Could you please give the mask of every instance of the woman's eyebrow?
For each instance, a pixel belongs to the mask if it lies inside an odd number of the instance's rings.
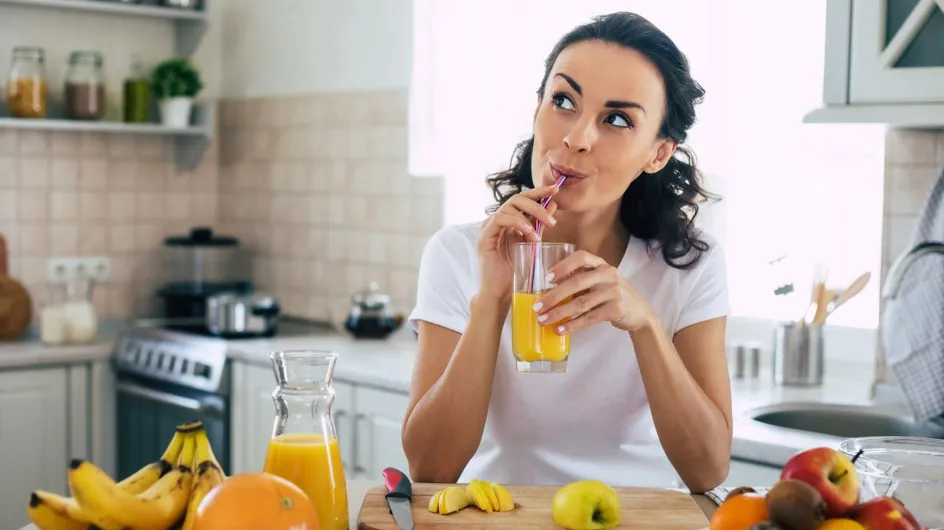
[[[640,104],[636,102],[621,100],[609,100],[605,102],[605,106],[609,108],[637,108],[646,114],[646,109]],[[573,89],[577,94],[582,96],[582,89],[579,83],[576,82],[573,78],[566,74],[561,72],[555,73],[555,76],[560,77],[566,81]]]

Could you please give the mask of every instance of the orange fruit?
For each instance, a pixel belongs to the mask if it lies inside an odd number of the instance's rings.
[[[288,480],[269,473],[244,473],[227,478],[223,483],[210,491],[198,507],[193,526],[194,530],[255,530],[263,528],[270,530],[321,530],[316,509],[302,490]]]
[[[750,492],[737,495],[726,500],[720,505],[711,518],[709,530],[747,530],[753,525],[767,520],[766,498],[762,494]]]

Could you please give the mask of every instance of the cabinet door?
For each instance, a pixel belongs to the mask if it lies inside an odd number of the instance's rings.
[[[68,495],[67,474],[69,458],[67,443],[69,435],[67,405],[68,376],[65,368],[0,372],[0,473],[0,512],[0,528],[20,528],[30,523],[25,511],[31,490],[40,489]]]
[[[394,467],[409,475],[408,464],[402,447],[401,430],[408,403],[408,395],[364,387],[355,387],[355,404],[357,412],[354,421],[356,433],[356,457],[355,476],[372,480],[380,480],[382,470],[386,467]]]
[[[341,453],[343,467],[346,476],[354,477],[355,447],[354,414],[355,406],[355,387],[351,384],[341,381],[334,381],[332,385],[335,391],[336,395],[332,408],[332,416],[335,426]]]
[[[941,51],[944,40],[944,3],[933,0],[857,0],[852,2],[850,76],[849,96],[852,103],[925,103],[944,102],[944,55]]]
[[[779,479],[781,468],[742,460],[732,459],[728,476],[722,485],[728,487],[748,486],[751,487],[772,487]]]
[[[262,471],[275,416],[275,410],[272,400],[272,393],[275,388],[275,379],[271,370],[243,363],[233,363],[232,368],[232,395],[231,460],[232,474]]]

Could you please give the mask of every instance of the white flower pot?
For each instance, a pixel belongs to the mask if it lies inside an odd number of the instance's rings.
[[[162,123],[166,126],[178,128],[187,127],[190,125],[190,118],[193,105],[193,99],[185,97],[176,97],[167,99],[160,100],[159,104]]]

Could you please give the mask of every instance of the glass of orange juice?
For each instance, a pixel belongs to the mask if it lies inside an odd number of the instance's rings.
[[[329,351],[299,350],[273,352],[270,357],[278,384],[272,395],[276,413],[263,470],[289,480],[305,492],[319,515],[321,530],[346,530],[349,526],[349,518],[346,482],[337,435],[331,412],[335,392],[331,385],[337,353]]]
[[[512,347],[516,362],[517,372],[565,372],[570,351],[571,341],[570,333],[558,334],[556,328],[559,323],[541,324],[537,319],[537,312],[532,308],[540,297],[554,285],[545,281],[546,272],[559,262],[574,252],[574,245],[566,243],[527,242],[514,244],[514,281],[511,313],[512,325]]]

